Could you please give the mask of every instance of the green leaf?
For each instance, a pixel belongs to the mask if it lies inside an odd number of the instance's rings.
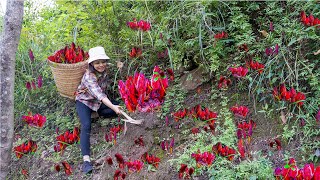
[[[287,164],[283,167],[286,169],[290,168],[291,167]]]
[[[155,77],[157,78],[154,78],[155,83],[159,78],[160,77]]]

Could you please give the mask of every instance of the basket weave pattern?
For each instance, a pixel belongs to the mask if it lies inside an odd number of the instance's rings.
[[[61,96],[69,98],[74,100],[75,99],[75,95],[74,94],[77,89],[79,85],[83,75],[88,65],[88,62],[86,61],[81,62],[73,64],[67,64],[57,63],[47,60],[50,67],[52,71],[55,83],[57,87],[57,89]]]

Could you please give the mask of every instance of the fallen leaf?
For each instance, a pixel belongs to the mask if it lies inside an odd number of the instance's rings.
[[[121,69],[122,68],[123,68],[124,63],[120,61],[117,61],[117,68]]]
[[[280,116],[283,123],[284,125],[287,121],[287,120],[283,111],[281,111],[281,116]]]
[[[258,31],[265,37],[267,37],[269,34],[268,35],[267,31],[263,30],[262,31]]]
[[[320,54],[320,49],[316,52],[314,52],[314,55],[316,55]]]
[[[320,157],[320,149],[318,149],[315,151],[315,155],[318,157]]]

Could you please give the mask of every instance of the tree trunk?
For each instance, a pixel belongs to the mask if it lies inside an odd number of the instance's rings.
[[[1,112],[0,115],[0,179],[5,179],[9,171],[9,167],[11,159],[14,128],[14,88],[15,66],[15,61],[16,53],[20,37],[21,30],[22,26],[23,12],[23,4],[24,0],[7,0],[7,5],[5,14],[4,19],[3,29],[0,41],[0,105]]]

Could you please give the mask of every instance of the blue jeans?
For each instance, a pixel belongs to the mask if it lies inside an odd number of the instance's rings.
[[[90,142],[91,122],[91,113],[94,111],[89,108],[89,107],[82,103],[78,101],[76,101],[76,107],[78,115],[80,119],[81,125],[80,140],[80,144],[82,155],[89,155],[90,157]],[[115,117],[118,115],[111,109],[104,104],[102,103],[100,107],[97,112],[98,112],[99,116],[102,116],[106,118]],[[119,103],[115,101],[112,100],[111,102],[116,105],[119,105]]]

